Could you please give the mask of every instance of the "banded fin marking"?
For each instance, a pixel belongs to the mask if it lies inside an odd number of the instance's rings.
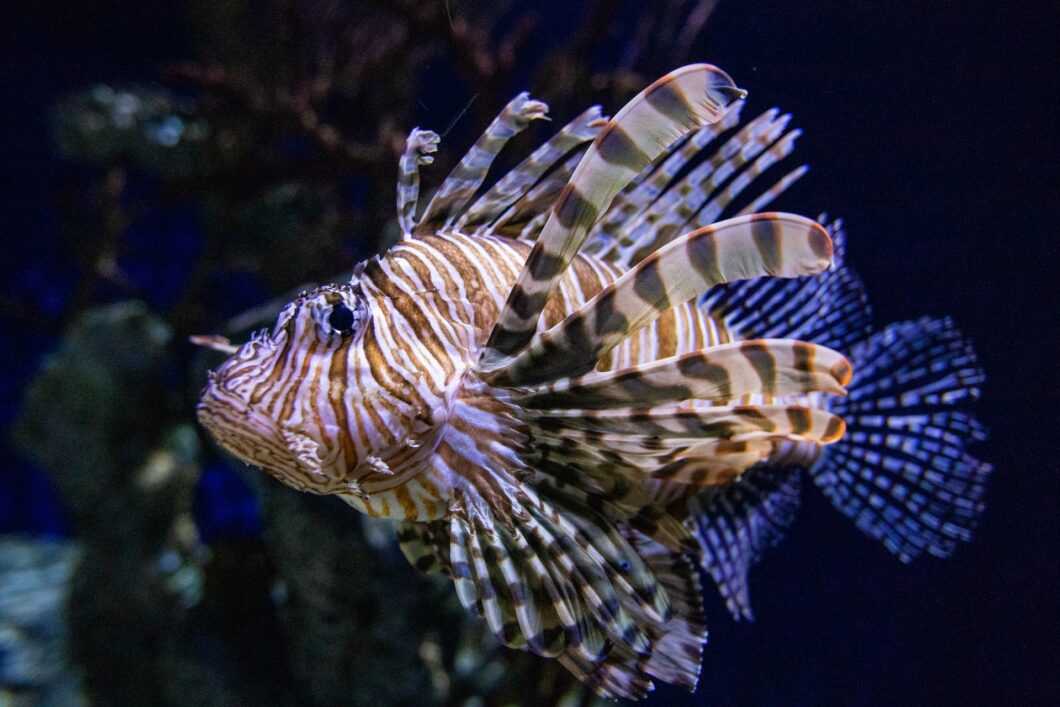
[[[797,129],[789,132],[767,148],[749,165],[733,177],[722,189],[711,194],[708,202],[684,224],[683,228],[697,228],[716,222],[733,201],[749,187],[766,170],[792,154],[797,138],[802,135],[802,131]],[[633,255],[633,262],[639,261],[644,251],[639,251]]]
[[[778,110],[771,109],[753,119],[728,138],[708,157],[699,161],[680,179],[669,182],[655,198],[644,204],[643,208],[620,224],[613,237],[607,240],[597,240],[593,255],[628,267],[634,263],[630,259],[634,250],[644,250],[644,243],[657,240],[661,245],[680,234],[679,226],[694,210],[685,201],[698,195],[697,185],[707,179],[722,165],[761,140],[763,133],[773,131],[778,120]],[[660,230],[660,221],[665,227]]]
[[[871,329],[871,312],[862,282],[845,263],[846,238],[841,219],[827,225],[834,244],[834,267],[814,277],[791,280],[763,279],[727,283],[711,289],[705,294],[702,305],[714,319],[721,321],[739,338],[793,338],[818,344],[839,350],[846,350],[866,337]]]
[[[627,467],[637,468],[649,477],[686,485],[707,485],[727,482],[739,475],[745,469],[764,458],[772,451],[775,437],[761,433],[738,440],[708,440],[693,438],[661,438],[644,435],[627,435],[610,433],[592,434],[582,430],[569,430],[564,438],[543,434],[540,441],[543,446],[563,440],[573,440],[580,448],[572,456],[579,465],[619,463]]]
[[[651,682],[645,670],[656,650],[656,640],[674,618],[672,603],[653,570],[638,558],[627,533],[646,533],[687,553],[696,546],[686,527],[654,502],[641,486],[628,483],[622,474],[599,470],[565,476],[571,470],[543,459],[531,469],[516,454],[483,452],[488,445],[477,433],[487,429],[486,438],[504,439],[509,447],[525,437],[524,426],[514,416],[515,408],[482,389],[467,389],[455,405],[450,429],[438,448],[438,459],[453,476],[455,495],[449,506],[449,566],[462,606],[485,620],[500,642],[582,665],[617,664],[636,681]],[[406,536],[407,551],[420,565],[434,565],[421,560],[429,543],[422,532]]]
[[[727,282],[769,276],[790,278],[816,274],[827,268],[832,259],[832,244],[826,230],[810,219],[790,214],[757,214],[729,220],[697,230],[668,245],[640,263],[550,330],[540,335],[530,347],[512,359],[506,368],[497,372],[493,382],[499,385],[527,385],[583,374],[595,367],[599,359],[622,341],[653,321],[665,311],[698,295],[708,288]]]
[[[414,233],[431,233],[453,224],[473,197],[481,185],[495,157],[511,138],[526,129],[532,120],[545,118],[548,110],[546,103],[531,99],[528,93],[522,92],[510,101],[450,173],[428,204],[421,219],[414,229]]]
[[[639,554],[657,578],[662,591],[670,598],[673,618],[665,625],[663,633],[656,639],[653,651],[645,667],[646,672],[663,681],[695,691],[702,663],[702,650],[707,638],[706,618],[703,607],[702,592],[699,574],[688,558],[687,553],[678,553],[642,536],[632,536],[631,541]]]
[[[509,207],[493,224],[492,233],[530,241],[536,240],[556,200],[569,180],[585,152],[584,148],[577,149],[561,164],[545,176],[522,197]]]
[[[502,586],[506,593],[502,600],[506,607],[505,615],[509,617],[514,615],[518,628],[526,643],[539,655],[558,655],[562,646],[553,641],[550,649],[542,637],[544,623],[536,605],[531,583],[523,571],[527,566],[527,562],[515,563],[510,541],[505,542],[511,534],[495,527],[488,527],[477,519],[476,524],[476,538],[480,539],[483,555],[492,573],[497,575],[493,586]],[[514,633],[514,628],[506,627],[506,633]]]
[[[750,439],[745,441],[717,441],[691,446],[675,459],[653,470],[649,476],[655,480],[693,487],[713,486],[731,483],[754,465],[765,460],[774,449],[773,439]]]
[[[396,530],[400,549],[413,567],[427,574],[438,573],[451,576],[448,533],[445,521],[421,522],[412,522],[404,521],[397,524]]]
[[[582,251],[599,257],[601,253],[635,217],[649,207],[671,183],[685,166],[709,144],[721,134],[739,124],[740,114],[746,102],[741,100],[733,103],[719,122],[703,126],[663,159],[656,168],[643,170],[624,191],[620,192],[604,215],[588,234],[586,244]]]
[[[568,378],[546,385],[513,390],[512,398],[525,407],[546,410],[557,408],[592,409],[655,405],[696,399],[727,402],[748,394],[761,394],[778,397],[796,393],[821,392],[842,395],[851,375],[851,367],[848,361],[836,351],[808,343],[788,340],[752,340],[718,346],[616,371],[596,372],[577,378]]]
[[[707,200],[744,164],[762,152],[782,134],[790,120],[788,115],[777,117],[774,109],[765,113],[750,123],[709,158],[692,169],[684,178],[667,190],[639,217],[630,223],[620,243],[616,243],[617,251],[609,257],[615,262],[631,265],[683,233]]]
[[[523,197],[539,180],[549,170],[558,164],[576,147],[595,138],[607,121],[599,106],[594,106],[582,113],[534,151],[515,168],[509,172],[481,197],[477,199],[456,224],[458,230],[465,233],[493,232],[492,225],[509,207]]]
[[[810,472],[813,479],[843,514],[849,516],[864,533],[881,542],[904,562],[926,553],[940,557],[950,556],[960,542],[969,541],[984,506],[982,498],[991,466],[969,455],[966,447],[985,438],[985,429],[964,409],[977,399],[984,376],[971,346],[949,319],[923,319],[891,325],[853,348],[850,354],[859,366],[847,400],[829,402],[829,408],[847,420],[848,432],[844,439],[830,447]]]
[[[621,644],[616,644],[608,654],[596,662],[586,661],[573,654],[559,656],[559,661],[583,683],[605,698],[627,697],[633,699],[644,698],[654,687],[649,676],[694,690],[700,673],[702,648],[707,636],[706,624],[702,606],[702,593],[698,574],[682,553],[676,553],[645,538],[632,534],[630,541],[658,579],[660,591],[671,597],[674,606],[673,617],[664,624],[657,625],[637,617],[648,628],[654,649],[647,655],[637,655]]]
[[[399,226],[403,235],[407,237],[411,234],[416,224],[415,213],[418,204],[420,184],[419,167],[431,164],[440,139],[438,135],[431,131],[414,128],[408,136],[404,150],[399,162],[399,179],[397,189],[397,209]]]
[[[641,435],[658,438],[741,440],[756,437],[795,438],[828,445],[842,437],[845,427],[842,418],[819,408],[797,405],[742,405],[710,408],[687,406],[668,408],[637,408],[610,410],[559,410],[529,413],[534,430],[551,431],[560,436],[570,429],[599,434]]]
[[[509,598],[501,594],[503,585],[500,579],[496,561],[491,555],[489,561],[483,547],[482,540],[488,532],[476,518],[469,531],[464,536],[472,570],[479,591],[478,598],[483,608],[483,615],[498,641],[510,647],[520,648],[526,646],[526,635],[521,632],[515,618],[513,606]]]
[[[809,171],[808,165],[802,165],[790,171],[757,197],[749,204],[738,212],[739,216],[758,212],[770,204]]]
[[[485,374],[503,367],[507,358],[523,349],[536,331],[541,313],[556,282],[582,245],[589,229],[618,193],[645,167],[679,138],[704,124],[722,119],[724,108],[743,94],[722,71],[709,65],[692,65],[675,71],[660,79],[644,90],[620,111],[597,136],[554,205],[551,214],[513,287],[487,342],[480,369]]]

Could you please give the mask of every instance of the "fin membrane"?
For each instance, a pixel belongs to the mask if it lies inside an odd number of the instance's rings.
[[[984,506],[982,498],[991,466],[972,457],[966,450],[971,443],[985,438],[985,430],[966,410],[978,397],[983,375],[972,347],[949,319],[923,319],[891,325],[850,350],[856,373],[846,398],[829,400],[829,409],[847,421],[847,435],[826,450],[821,460],[811,469],[812,478],[841,512],[851,518],[864,533],[881,542],[904,562],[926,553],[941,557],[949,556],[960,541],[968,541]]]
[[[582,469],[562,464],[541,449],[529,467],[527,455],[518,453],[526,428],[514,409],[489,392],[469,388],[453,405],[448,429],[435,451],[437,463],[450,472],[454,488],[447,519],[425,523],[404,523],[398,529],[402,550],[413,564],[424,571],[438,571],[451,577],[461,604],[472,614],[485,620],[498,642],[558,659],[598,693],[612,697],[633,697],[651,689],[652,677],[694,685],[699,667],[688,659],[694,650],[696,658],[705,636],[698,607],[699,587],[693,568],[679,558],[694,551],[696,544],[687,527],[657,504],[643,486],[630,480],[633,470]],[[641,547],[656,549],[642,554]]]
[[[730,484],[711,488],[687,500],[689,523],[699,544],[701,563],[713,579],[727,607],[735,618],[753,619],[748,586],[748,573],[765,550],[777,544],[793,521],[799,505],[801,471],[794,469],[759,466],[750,469]]]
[[[662,194],[693,159],[721,134],[739,124],[740,115],[746,101],[741,100],[733,103],[719,122],[705,125],[647,169],[643,170],[613,201],[609,209],[589,232],[583,252],[602,258],[614,245],[622,232]]]
[[[654,687],[648,675],[669,683],[682,686],[692,692],[696,687],[701,667],[702,648],[707,636],[705,616],[703,612],[701,588],[698,573],[683,554],[674,552],[644,537],[633,534],[631,540],[638,554],[658,579],[660,590],[668,596],[673,604],[673,615],[667,622],[658,625],[632,609],[635,620],[648,627],[654,649],[648,654],[636,654],[621,643],[616,643],[604,657],[596,661],[589,661],[577,654],[569,652],[559,656],[559,661],[581,681],[602,697],[612,699],[620,697],[643,699]]]

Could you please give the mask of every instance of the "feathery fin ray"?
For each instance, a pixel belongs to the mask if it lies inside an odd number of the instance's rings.
[[[823,392],[842,395],[852,373],[850,364],[839,352],[809,343],[787,340],[748,340],[679,355],[616,371],[596,372],[577,378],[566,378],[550,384],[512,390],[513,400],[526,407],[542,410],[557,408],[596,409],[676,403],[694,399],[724,402],[754,393],[778,396],[811,392]]]
[[[714,67],[700,64],[683,67],[658,80],[638,95],[614,117],[595,139],[557,200],[541,234],[527,260],[489,337],[480,367],[483,374],[503,367],[505,360],[524,348],[536,330],[539,318],[558,277],[564,272],[584,241],[588,231],[622,188],[679,138],[704,124],[721,120],[728,104],[744,95],[726,74]]]
[[[826,230],[813,220],[791,214],[758,214],[729,220],[691,232],[643,260],[562,322],[538,337],[533,345],[512,359],[506,368],[496,373],[493,383],[505,385],[527,385],[583,374],[595,367],[598,360],[624,339],[638,331],[665,311],[698,295],[708,288],[727,282],[768,276],[790,278],[816,274],[828,267],[832,260],[832,243]]]
[[[511,138],[526,129],[532,120],[545,118],[548,108],[544,103],[530,98],[529,94],[524,92],[516,96],[491,123],[485,132],[453,169],[427,206],[421,219],[414,227],[415,233],[431,233],[451,224],[458,218],[480,187],[495,157]]]

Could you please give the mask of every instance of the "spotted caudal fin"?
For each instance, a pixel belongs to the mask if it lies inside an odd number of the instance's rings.
[[[677,70],[653,83],[630,102],[603,128],[579,163],[570,180],[557,199],[539,237],[513,287],[487,342],[480,370],[487,375],[503,367],[508,358],[525,348],[535,333],[542,312],[556,282],[563,274],[582,245],[589,230],[620,191],[676,141],[705,124],[721,120],[728,105],[744,95],[725,73],[709,65],[692,65]]]
[[[968,541],[984,506],[982,497],[991,466],[971,456],[966,447],[986,436],[983,428],[968,410],[978,397],[984,376],[971,346],[949,319],[925,319],[891,325],[850,349],[856,372],[846,399],[829,401],[830,410],[846,420],[847,435],[829,448],[811,471],[812,478],[840,511],[852,519],[863,532],[880,541],[904,562],[926,553],[942,557],[950,555],[960,541]]]
[[[532,345],[516,356],[493,377],[494,384],[527,385],[583,374],[593,369],[599,360],[617,345],[673,307],[699,295],[710,288],[726,282],[770,276],[790,278],[818,274],[832,263],[832,243],[825,229],[810,219],[790,214],[757,214],[733,219],[693,231],[648,257],[550,330],[537,337]]]

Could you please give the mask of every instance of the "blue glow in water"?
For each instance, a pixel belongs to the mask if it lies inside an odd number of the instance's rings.
[[[194,513],[197,526],[204,542],[209,543],[222,536],[249,536],[261,533],[261,511],[249,485],[241,474],[223,463],[215,463],[203,468],[195,496]]]

